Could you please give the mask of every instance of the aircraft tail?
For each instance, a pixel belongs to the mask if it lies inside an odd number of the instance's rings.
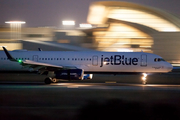
[[[2,47],[8,59],[12,61],[18,61],[16,59],[11,56],[11,55],[5,47]]]

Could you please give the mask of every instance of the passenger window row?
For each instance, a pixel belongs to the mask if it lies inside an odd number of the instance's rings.
[[[67,60],[80,61],[91,61],[91,58],[70,58],[72,59],[68,58],[64,59],[66,58],[39,58],[39,60]],[[28,58],[16,58],[16,60],[31,60]],[[8,60],[8,58],[1,58],[1,60]]]
[[[16,60],[29,60],[29,58],[16,58]],[[1,60],[8,60],[8,58],[1,58]]]
[[[91,61],[91,58],[39,58],[39,60],[67,60],[80,61]]]

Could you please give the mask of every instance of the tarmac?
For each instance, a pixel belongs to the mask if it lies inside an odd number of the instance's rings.
[[[43,80],[47,76],[43,75],[39,75],[32,73],[0,73],[0,119],[3,120],[17,119],[21,120],[39,119],[70,120],[115,119],[157,119],[180,119],[180,74],[176,73],[162,74],[148,76],[148,80],[147,85],[142,85],[140,80],[141,76],[139,75],[115,75],[94,75],[93,80],[75,81],[62,81],[48,85],[44,84]]]

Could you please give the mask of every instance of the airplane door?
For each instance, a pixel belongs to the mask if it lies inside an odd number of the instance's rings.
[[[142,67],[146,67],[147,65],[147,55],[146,54],[142,54],[141,57],[141,65]]]
[[[35,61],[38,61],[38,55],[33,55],[33,59],[31,60]]]
[[[94,66],[98,66],[98,56],[93,56],[92,59],[92,65]]]

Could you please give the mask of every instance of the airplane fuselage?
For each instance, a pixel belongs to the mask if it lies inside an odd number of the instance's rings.
[[[85,52],[79,51],[47,51],[13,51],[9,52],[15,59],[20,60],[31,60],[37,62],[63,66],[68,67],[70,66],[76,68],[83,69],[85,73],[102,73],[106,72],[111,73],[129,72],[152,73],[163,73],[168,72],[172,70],[172,65],[165,61],[159,56],[154,54],[141,52],[97,52],[83,51]],[[7,57],[4,51],[0,51],[0,71],[30,71],[33,69],[26,66],[22,66],[20,63],[11,61],[7,59]]]

